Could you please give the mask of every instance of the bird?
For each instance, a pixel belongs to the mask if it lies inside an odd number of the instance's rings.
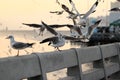
[[[6,39],[10,39],[10,44],[12,48],[18,50],[18,52],[16,56],[19,56],[19,50],[21,50],[29,47],[32,48],[32,46],[36,43],[26,43],[15,41],[14,36],[12,35],[8,35],[10,36],[6,37]]]
[[[78,19],[78,23],[79,25],[83,25],[86,24],[86,20],[87,18],[90,14],[95,12],[95,9],[98,5],[99,1],[97,0],[87,12],[82,16],[80,14],[77,10],[75,6],[75,5],[72,0],[69,0],[70,4],[71,4],[74,11],[76,11],[77,14],[79,18]]]
[[[49,45],[50,45],[57,49],[58,51],[62,51],[58,48],[65,45],[65,40],[79,40],[76,38],[72,37],[64,35],[63,35],[60,33],[59,33],[52,28],[47,25],[47,24],[42,21],[40,22],[45,26],[48,31],[54,35],[56,35],[45,39],[40,42],[40,44],[47,42],[49,42],[48,46]]]
[[[116,7],[111,9],[108,11],[113,11],[120,12],[120,7]]]

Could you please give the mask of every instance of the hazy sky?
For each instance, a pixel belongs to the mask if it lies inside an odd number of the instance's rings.
[[[0,23],[3,25],[0,25],[0,29],[5,29],[7,26],[8,28],[9,29],[33,29],[26,26],[24,26],[21,23],[41,23],[41,20],[45,21],[47,23],[52,24],[57,23],[55,24],[67,23],[71,23],[72,25],[72,22],[66,18],[67,14],[68,13],[64,13],[64,15],[59,16],[54,14],[50,14],[49,11],[60,10],[62,10],[58,4],[56,4],[56,0],[0,0]],[[73,0],[76,5],[76,6],[79,11],[79,12],[84,13],[91,7],[96,0]],[[110,6],[110,0],[104,0],[105,1],[103,4],[103,0],[102,0],[101,1],[97,8],[96,9],[96,13],[95,13],[90,16],[97,16],[106,15],[107,8],[108,10]],[[69,0],[59,0],[60,2],[65,4],[69,7],[71,8],[71,6],[68,1]],[[24,27],[21,28],[19,27],[22,26]],[[116,0],[111,0],[114,1]]]

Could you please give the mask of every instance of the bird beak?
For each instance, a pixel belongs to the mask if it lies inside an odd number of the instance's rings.
[[[9,37],[4,38],[7,39],[9,39]]]

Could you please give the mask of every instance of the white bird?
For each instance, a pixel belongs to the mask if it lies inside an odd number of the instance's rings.
[[[87,29],[85,34],[83,34],[84,39],[81,39],[82,42],[89,42],[89,40],[93,34],[94,29],[97,27],[98,27],[98,26],[102,20],[101,19],[97,21],[92,25],[88,27],[86,27]]]
[[[97,0],[93,5],[86,13],[87,14],[84,14],[81,18],[81,15],[77,10],[75,6],[75,5],[72,0],[69,0],[70,4],[71,4],[74,11],[76,11],[77,14],[79,18],[78,19],[78,24],[81,25],[85,25],[86,24],[86,20],[91,13],[95,12],[95,9],[98,5],[99,1]]]
[[[11,35],[10,35],[5,39],[10,39],[10,44],[12,48],[18,50],[17,56],[19,56],[19,50],[21,50],[29,47],[33,48],[31,47],[36,43],[27,43],[19,42],[15,41],[13,36]]]
[[[60,47],[65,45],[65,41],[66,39],[69,40],[78,40],[78,38],[76,38],[68,36],[62,35],[62,34],[57,32],[52,28],[47,25],[47,24],[42,21],[41,22],[46,28],[46,29],[54,35],[55,35],[55,36],[48,38],[45,39],[40,42],[40,45],[42,43],[49,42],[48,46],[49,45],[50,45],[54,47],[55,48],[60,51],[59,47]]]

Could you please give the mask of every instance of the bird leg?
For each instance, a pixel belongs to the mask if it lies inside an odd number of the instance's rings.
[[[51,45],[51,43],[50,41],[48,45]]]
[[[41,36],[39,35],[43,36],[42,32],[40,31],[42,30],[40,30],[38,35]]]
[[[56,47],[57,50],[60,51],[62,51],[58,48],[60,47]]]
[[[18,52],[16,56],[19,56],[19,49]]]
[[[40,27],[39,32],[39,34],[37,35],[41,36],[39,35],[43,36],[43,32]]]
[[[26,50],[23,50],[28,54],[30,53]]]
[[[13,53],[11,52],[12,50],[8,45],[9,50],[7,51],[11,54]]]

